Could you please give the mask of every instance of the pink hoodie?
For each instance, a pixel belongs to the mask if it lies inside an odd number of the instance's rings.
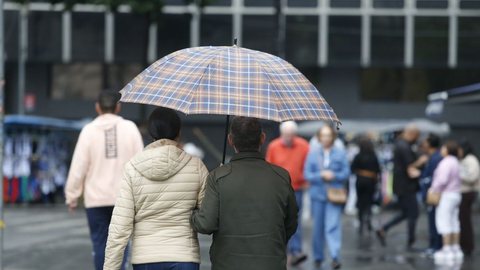
[[[433,181],[432,183],[431,190],[435,192],[460,192],[461,187],[460,170],[460,164],[457,158],[453,156],[449,155],[449,156],[443,158],[434,173]]]
[[[143,149],[143,141],[140,133],[134,123],[119,116],[112,114],[104,114],[99,116],[93,121],[85,126],[80,133],[73,157],[65,189],[66,203],[69,204],[77,201],[83,193],[85,206],[86,208],[106,206],[114,206],[122,178],[125,164],[136,154]]]

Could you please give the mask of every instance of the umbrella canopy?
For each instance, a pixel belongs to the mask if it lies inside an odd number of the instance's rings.
[[[252,117],[275,121],[298,120],[322,120],[340,122],[333,110],[316,89],[303,74],[290,64],[278,57],[265,53],[234,46],[230,47],[201,47],[189,48],[177,51],[159,60],[146,69],[121,90],[122,96],[121,101],[153,105],[171,108],[187,114],[206,114],[229,115]]]

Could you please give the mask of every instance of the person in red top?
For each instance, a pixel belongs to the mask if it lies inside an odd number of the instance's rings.
[[[302,252],[302,236],[300,223],[301,221],[301,213],[304,190],[307,188],[307,183],[303,175],[304,164],[309,150],[309,143],[304,139],[298,136],[297,135],[298,125],[293,121],[282,122],[280,126],[280,137],[272,141],[267,148],[266,161],[283,168],[289,172],[291,179],[291,183],[294,190],[299,211],[298,220],[298,228],[295,234],[293,235],[288,244],[288,251],[290,258],[290,263],[294,266],[299,264],[307,259],[307,255]]]

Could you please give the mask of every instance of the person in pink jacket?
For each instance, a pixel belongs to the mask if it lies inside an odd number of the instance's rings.
[[[444,261],[463,260],[463,254],[459,245],[460,228],[459,217],[459,208],[461,200],[460,164],[457,157],[459,148],[456,142],[452,141],[448,141],[441,147],[441,153],[444,158],[442,159],[434,173],[432,185],[429,191],[441,194],[439,205],[437,206],[435,219],[438,232],[442,235],[443,245],[442,249],[434,253],[434,258],[437,263]]]
[[[93,248],[94,269],[99,270],[103,268],[105,251],[108,234],[108,230],[114,206],[119,192],[125,164],[136,154],[143,149],[143,139],[138,129],[134,123],[117,115],[120,111],[119,92],[104,91],[100,94],[96,105],[97,117],[83,128],[80,134],[75,148],[65,189],[66,203],[72,213],[78,206],[78,200],[83,195]]]

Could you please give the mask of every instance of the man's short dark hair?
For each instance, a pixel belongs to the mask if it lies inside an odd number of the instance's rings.
[[[114,91],[107,90],[101,92],[98,97],[97,102],[99,104],[100,110],[104,113],[114,113],[117,105],[121,97],[121,93]]]
[[[233,118],[231,126],[230,131],[235,148],[240,152],[257,152],[259,149],[261,141],[262,128],[259,120],[255,118],[237,116]]]
[[[181,120],[177,113],[173,110],[168,108],[160,107],[154,110],[150,115],[148,121],[148,129],[149,133],[154,140],[166,139],[175,140],[179,136],[181,127]]]
[[[441,145],[441,141],[440,137],[434,134],[431,133],[427,136],[426,141],[428,143],[429,147],[434,148],[439,148]]]

